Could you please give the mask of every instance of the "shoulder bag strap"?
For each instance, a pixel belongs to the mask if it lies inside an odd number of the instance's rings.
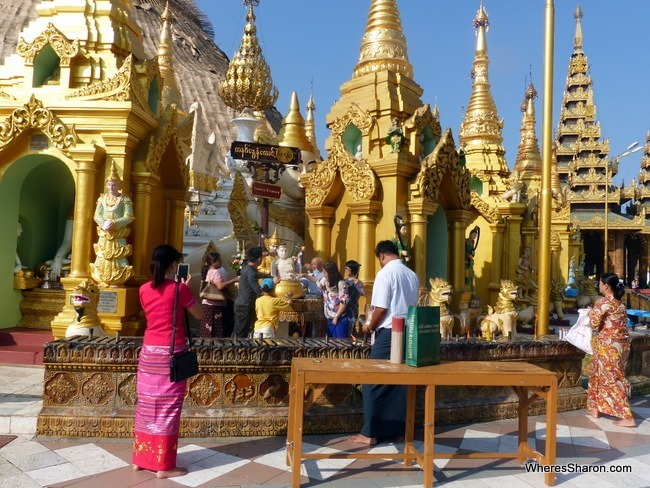
[[[172,329],[170,349],[170,356],[173,356],[174,350],[175,340],[175,336],[177,317],[177,310],[179,295],[179,282],[176,282],[175,285],[174,297],[173,306]]]

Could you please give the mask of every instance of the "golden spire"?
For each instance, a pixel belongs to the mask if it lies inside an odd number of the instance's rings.
[[[169,8],[168,0],[162,15],[163,24],[160,36],[157,54],[161,76],[163,80],[162,101],[164,105],[174,104],[179,107],[182,102],[182,96],[176,80],[173,59],[173,50],[171,26],[173,21],[172,15]]]
[[[244,0],[244,4],[248,6],[247,23],[244,29],[244,34],[239,48],[230,63],[224,79],[219,85],[218,92],[225,104],[238,112],[247,107],[251,108],[256,111],[264,111],[273,106],[278,99],[278,92],[271,77],[270,68],[263,55],[262,50],[256,35],[255,17],[252,6],[259,4],[259,0]]]
[[[542,161],[535,129],[536,124],[534,102],[537,97],[537,93],[532,82],[531,82],[526,92],[522,108],[523,115],[522,119],[520,143],[514,169],[520,171],[521,179],[525,181],[534,176],[541,176]]]
[[[314,152],[312,145],[306,134],[305,120],[301,114],[298,99],[296,92],[292,92],[289,110],[287,114],[283,120],[282,125],[277,138],[277,144],[281,146],[296,147],[305,151]]]
[[[576,21],[576,25],[574,39],[574,49],[577,53],[582,50],[582,42],[583,38],[581,24],[581,19],[583,15],[582,11],[579,5],[578,5],[574,13],[574,17]]]
[[[311,144],[313,148],[313,151],[317,159],[320,159],[320,150],[319,152],[316,136],[316,131],[314,113],[316,109],[312,93],[307,104],[307,114],[305,126],[306,135]]]
[[[472,140],[487,140],[501,144],[502,140],[502,130],[503,122],[499,121],[496,107],[490,89],[488,74],[489,61],[486,37],[486,33],[489,29],[489,20],[482,2],[472,25],[477,29],[476,34],[477,38],[475,52],[475,58],[471,75],[473,79],[472,95],[460,130],[460,141],[466,143]]]
[[[408,59],[406,40],[402,30],[399,12],[395,0],[372,0],[365,31],[361,45],[359,60],[353,72],[353,77],[357,77],[382,70],[388,70],[402,74],[413,79],[413,69]]]
[[[116,183],[120,186],[122,184],[122,180],[121,180],[116,168],[115,162],[112,162],[111,165],[109,174],[105,181],[107,182],[105,183],[111,182]]]
[[[560,179],[558,170],[557,151],[557,141],[554,141],[552,145],[551,158],[551,189],[552,195],[560,195],[562,192],[562,187]]]

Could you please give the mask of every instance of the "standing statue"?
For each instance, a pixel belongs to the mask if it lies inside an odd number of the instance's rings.
[[[394,153],[399,153],[406,140],[403,130],[400,125],[399,119],[396,117],[392,119],[392,125],[389,130],[385,140],[386,143],[390,145],[392,149],[391,152]]]
[[[404,263],[408,263],[410,260],[410,254],[407,235],[408,229],[403,219],[400,215],[394,215],[395,236],[392,240],[397,246],[400,258]]]
[[[535,270],[531,263],[531,257],[532,251],[530,247],[526,247],[518,262],[516,269],[517,281],[518,287],[519,285],[520,298],[528,299],[531,298],[531,292],[537,291],[537,284],[534,276]]]
[[[133,269],[128,263],[127,257],[132,253],[131,245],[127,243],[126,239],[130,232],[129,226],[134,219],[132,203],[130,197],[122,195],[120,191],[122,183],[116,171],[115,165],[112,164],[110,173],[106,180],[107,193],[100,195],[97,201],[94,219],[97,224],[98,242],[93,246],[97,257],[95,261],[91,266],[91,277],[102,286],[117,286],[126,282],[133,275]]]
[[[301,257],[302,252],[295,256],[289,255],[287,245],[283,243],[278,246],[277,251],[278,256],[273,262],[271,268],[271,275],[280,280],[275,287],[275,296],[281,298],[289,298],[288,292],[292,298],[298,298],[302,297],[304,293],[301,281],[298,279],[302,269]]]
[[[465,284],[469,291],[473,294],[475,290],[475,279],[474,262],[475,254],[480,238],[480,229],[477,224],[470,232],[469,236],[465,241]]]

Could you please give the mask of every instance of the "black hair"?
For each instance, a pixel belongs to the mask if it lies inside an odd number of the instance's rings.
[[[352,275],[357,276],[358,276],[359,272],[360,265],[357,261],[353,260],[350,260],[345,263],[345,267],[349,268]]]
[[[152,275],[152,287],[155,288],[163,283],[165,280],[166,271],[176,262],[180,262],[184,256],[175,248],[168,244],[158,245],[153,251],[150,267],[150,271]]]
[[[332,261],[328,261],[322,266],[327,273],[328,277],[328,284],[330,288],[337,287],[339,282],[343,280],[343,278],[336,264]]]
[[[253,262],[256,261],[262,257],[263,253],[263,248],[260,246],[255,246],[250,248],[249,248],[247,252],[247,258],[249,262]]]
[[[398,246],[393,241],[389,240],[383,240],[378,243],[376,247],[375,252],[376,257],[379,257],[380,254],[389,254],[399,256]]]
[[[213,264],[221,258],[220,253],[216,252],[211,252],[206,255],[206,259],[204,264],[201,269],[201,276],[204,281],[207,275],[208,270],[212,267]]]
[[[603,273],[600,278],[600,281],[604,284],[608,285],[612,290],[614,295],[617,300],[621,300],[625,293],[625,287],[620,281],[619,277],[613,273]]]

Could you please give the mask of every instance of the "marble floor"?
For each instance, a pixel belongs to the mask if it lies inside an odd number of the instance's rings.
[[[35,437],[36,417],[41,405],[43,367],[0,365],[0,487],[14,488],[49,487],[96,488],[100,486],[120,487],[290,487],[291,474],[285,464],[284,437],[180,439],[178,463],[189,468],[187,476],[159,481],[152,472],[134,471],[130,467],[131,443],[129,439],[62,439]],[[650,419],[650,395],[631,399],[637,427],[632,429],[613,426],[609,418],[592,419],[580,411],[559,414],[557,436],[557,464],[564,472],[557,474],[556,485],[566,487],[615,488],[633,488],[650,487]],[[419,487],[423,481],[418,466],[404,466],[392,460],[356,460],[334,459],[304,462],[302,468],[302,486],[332,488]],[[539,472],[527,472],[534,464],[523,466],[514,460],[455,460],[440,459],[435,461],[435,486],[473,488],[544,487],[544,475]],[[504,420],[478,424],[440,427],[436,429],[436,452],[475,450],[511,452],[516,449],[517,420]],[[305,436],[305,449],[316,451],[360,449],[347,441],[346,435]],[[532,417],[529,422],[529,442],[543,451],[545,435],[544,417]],[[370,452],[395,452],[401,445],[384,444],[370,448]]]

